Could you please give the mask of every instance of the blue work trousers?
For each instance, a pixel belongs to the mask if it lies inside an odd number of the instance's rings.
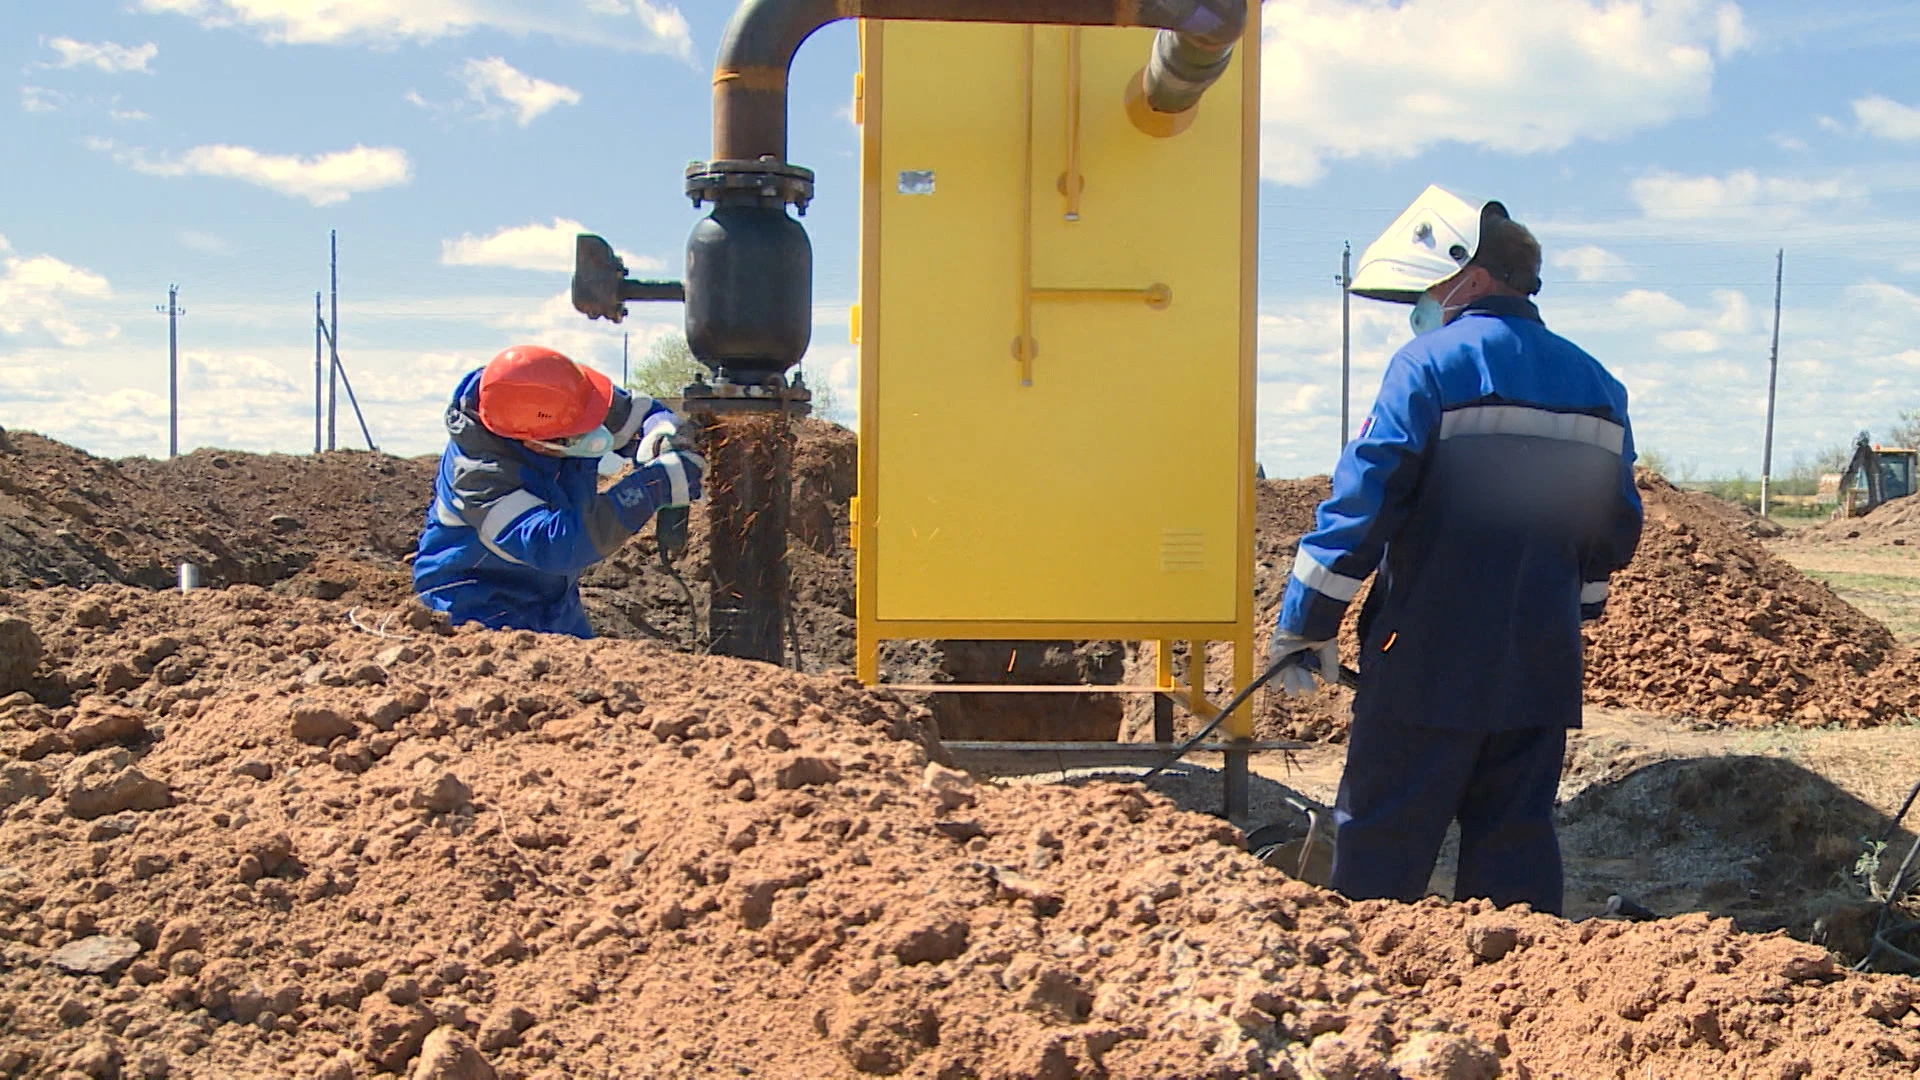
[[[1538,912],[1561,914],[1563,906],[1562,862],[1552,816],[1567,738],[1563,727],[1538,727],[1496,732],[1459,731],[1405,723],[1377,716],[1355,718],[1334,814],[1336,829],[1332,887],[1349,898],[1414,901],[1424,896],[1449,824],[1457,818],[1462,828],[1455,898],[1487,898],[1502,907],[1525,902]]]

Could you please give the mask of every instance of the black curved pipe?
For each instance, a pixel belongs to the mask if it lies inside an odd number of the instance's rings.
[[[743,0],[725,31],[715,70],[714,159],[724,161],[787,161],[787,99],[789,67],[802,43],[822,26],[847,18],[1055,25],[1152,27],[1161,29],[1145,68],[1144,92],[1149,106],[1158,113],[1182,113],[1192,108],[1225,71],[1248,20],[1245,0]]]

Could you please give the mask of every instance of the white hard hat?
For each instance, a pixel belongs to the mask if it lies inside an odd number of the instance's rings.
[[[1470,202],[1439,187],[1430,185],[1394,223],[1363,252],[1350,289],[1354,294],[1383,301],[1412,304],[1430,287],[1453,276],[1465,267],[1478,251],[1484,215],[1495,212],[1502,218],[1510,217],[1501,202]]]

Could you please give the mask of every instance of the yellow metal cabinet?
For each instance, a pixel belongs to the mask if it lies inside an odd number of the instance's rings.
[[[1150,135],[1130,118],[1125,99],[1149,52],[1152,31],[870,21],[862,25],[863,224],[858,337],[861,367],[860,510],[856,526],[861,677],[876,679],[878,641],[889,638],[1217,639],[1237,644],[1236,682],[1245,683],[1251,658],[1258,46],[1237,49],[1233,68],[1182,123]],[[1246,41],[1258,42],[1257,3]]]

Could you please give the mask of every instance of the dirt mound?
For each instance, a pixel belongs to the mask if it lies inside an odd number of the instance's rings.
[[[1863,725],[1895,721],[1920,711],[1920,670],[1884,627],[1844,602],[1827,587],[1771,555],[1755,540],[1770,524],[1714,496],[1682,490],[1643,470],[1638,481],[1648,520],[1634,564],[1613,578],[1608,614],[1587,629],[1587,701],[1593,705],[1631,708],[1716,722]],[[1264,636],[1282,598],[1298,537],[1312,525],[1312,507],[1329,493],[1326,478],[1262,483],[1256,573],[1258,626]],[[1270,693],[1259,706],[1258,732],[1262,738],[1341,739],[1350,720],[1350,694],[1326,689],[1315,699],[1295,703]],[[1210,659],[1210,677],[1217,686],[1228,681],[1228,654],[1217,647]],[[1364,591],[1343,629],[1343,653],[1351,663],[1357,652],[1354,624]]]
[[[263,455],[204,450],[168,462],[139,458],[109,461],[28,432],[0,433],[0,586],[118,583],[161,589],[174,584],[179,562],[197,563],[206,584],[270,584],[296,574],[322,555],[394,565],[413,548],[431,492],[433,461],[341,451],[317,456]]]
[[[1867,940],[1844,940],[1821,923],[1839,913],[1869,909],[1867,890],[1852,877],[1868,841],[1886,830],[1886,817],[1827,778],[1795,762],[1769,756],[1737,755],[1645,761],[1613,752],[1613,747],[1588,745],[1573,751],[1558,815],[1562,848],[1569,861],[1568,896],[1596,906],[1620,893],[1657,912],[1708,911],[1733,918],[1746,930],[1785,929],[1799,939],[1821,941],[1853,961],[1866,955]],[[1895,847],[1903,852],[1908,839],[1903,836]]]
[[[1787,532],[1785,527],[1742,504],[1702,492],[1695,492],[1692,504],[1699,512],[1717,517],[1723,526],[1750,539],[1761,540],[1779,538]],[[1652,475],[1668,486],[1677,488],[1661,476],[1643,468],[1637,471],[1637,478]]]
[[[171,462],[107,462],[34,435],[14,432],[0,440],[0,585],[117,582],[164,588],[180,560],[202,563],[209,584],[272,583],[285,594],[366,604],[397,603],[407,590],[405,565],[431,489],[432,461],[350,452],[305,457],[201,451]],[[1642,475],[1649,521],[1640,556],[1616,581],[1608,617],[1590,629],[1588,701],[1728,722],[1878,723],[1920,710],[1920,672],[1883,628],[1751,542],[1752,515],[1707,495],[1679,491],[1657,477]],[[857,484],[855,436],[831,424],[804,420],[798,432],[791,546],[792,636],[803,671],[847,671],[853,663],[855,605],[847,503]],[[582,579],[594,625],[606,636],[654,640],[692,651],[703,615],[707,563],[704,513],[694,508],[692,547],[677,569],[695,600],[658,564],[650,528]],[[885,650],[887,678],[907,682],[1146,682],[1152,653],[1138,648],[1123,656],[1112,643],[896,643]],[[1124,728],[1135,738],[1149,723],[1151,703],[1140,697],[943,695],[931,701],[941,728],[952,737],[1105,738]],[[1297,541],[1330,488],[1325,477],[1260,483],[1256,522],[1256,615],[1261,639],[1277,613]],[[1256,705],[1256,731],[1263,738],[1340,739],[1349,720],[1349,694],[1332,689],[1301,703],[1271,693]],[[1209,684],[1218,692],[1229,680],[1226,648],[1216,644],[1209,657]],[[1357,653],[1351,616],[1343,635],[1348,658]]]
[[[1588,628],[1588,702],[1598,705],[1626,707],[1719,721],[1765,723],[1792,718],[1804,724],[1861,725],[1899,719],[1920,710],[1920,683],[1889,631],[1728,525],[1723,503],[1707,495],[1682,491],[1644,471],[1638,481],[1648,514],[1641,547],[1631,566],[1615,576],[1607,616]]]
[[[1788,543],[1796,545],[1821,545],[1848,544],[1860,546],[1920,546],[1920,497],[1905,497],[1887,502],[1861,517],[1836,519],[1796,531],[1787,538]]]
[[[441,629],[419,611],[392,613],[385,638],[346,626],[343,607],[242,588],[178,595],[105,587],[12,595],[48,648],[34,700],[10,698],[0,716],[8,756],[0,771],[0,1066],[25,1077],[587,1077],[751,1075],[984,1077],[1661,1075],[1906,1076],[1920,1056],[1908,980],[1841,975],[1819,949],[1702,920],[1629,927],[1435,905],[1352,904],[1283,878],[1238,850],[1233,831],[1129,785],[991,787],[931,764],[915,712],[850,684],[631,643]]]
[[[309,560],[261,530],[250,530],[203,512],[193,499],[158,489],[129,470],[128,463],[109,461],[28,432],[0,431],[0,586],[80,585],[115,582],[160,589],[174,583],[179,562],[198,563],[208,583],[270,583],[295,572]]]
[[[282,545],[302,552],[323,553],[351,559],[397,560],[413,552],[431,498],[438,456],[400,458],[378,453],[339,450],[318,455],[252,454],[203,449],[172,460],[130,459],[120,462],[121,471],[208,520],[252,534],[280,536]]]
[[[1301,480],[1261,481],[1256,507],[1255,624],[1256,648],[1263,651],[1283,601],[1299,539],[1314,528],[1316,507],[1331,495],[1331,477],[1320,476]],[[1310,699],[1291,699],[1280,693],[1264,693],[1256,706],[1256,736],[1264,739],[1343,740],[1351,718],[1351,692],[1335,688],[1324,688]],[[1342,652],[1351,666],[1358,657],[1357,618],[1365,596],[1364,590],[1351,606],[1342,628]],[[1230,681],[1230,653],[1217,648],[1210,664],[1210,678],[1223,687]]]

